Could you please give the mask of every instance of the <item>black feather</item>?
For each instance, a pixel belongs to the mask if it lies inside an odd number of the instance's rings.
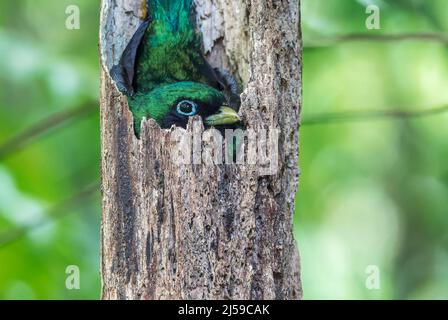
[[[113,66],[110,72],[111,78],[115,81],[118,88],[122,93],[131,96],[134,94],[134,79],[136,63],[137,53],[143,38],[148,27],[152,19],[148,18],[142,22],[126,47],[122,55],[118,64]]]

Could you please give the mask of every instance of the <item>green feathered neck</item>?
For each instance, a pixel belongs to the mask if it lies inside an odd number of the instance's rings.
[[[196,33],[192,11],[192,0],[150,0],[148,8],[150,16],[152,20],[144,36],[137,61],[137,69],[135,81],[136,91],[143,92],[149,92],[161,84],[165,84],[183,81],[191,81],[205,83],[209,80],[202,72],[206,67],[205,62],[201,54],[201,43],[200,38]]]

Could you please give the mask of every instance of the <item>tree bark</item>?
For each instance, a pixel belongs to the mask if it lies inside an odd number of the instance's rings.
[[[213,66],[226,68],[235,74],[244,86],[240,113],[249,129],[279,128],[277,171],[269,175],[256,164],[177,164],[173,162],[174,150],[173,130],[163,130],[152,120],[143,120],[140,140],[134,136],[132,115],[128,108],[126,97],[120,94],[109,75],[110,68],[118,61],[123,50],[145,14],[144,0],[102,0],[100,45],[102,70],[101,85],[102,193],[102,299],[301,299],[299,258],[292,231],[294,200],[298,182],[298,129],[301,95],[301,46],[299,0],[196,0],[197,29],[203,34],[204,51],[208,60]],[[202,125],[194,118],[184,134],[203,133]],[[206,149],[208,142],[202,141],[202,146]]]

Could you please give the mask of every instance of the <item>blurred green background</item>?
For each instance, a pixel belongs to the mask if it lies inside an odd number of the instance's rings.
[[[49,116],[84,105],[92,106],[92,112],[75,121],[66,122],[23,147],[0,156],[0,299],[98,299],[100,294],[99,258],[100,201],[99,192],[82,191],[99,180],[100,158],[98,101],[99,81],[98,41],[99,1],[83,0],[37,1],[27,0],[15,1],[0,1],[0,146],[9,139]],[[301,177],[295,219],[295,235],[300,247],[305,299],[411,299],[448,298],[448,125],[448,112],[416,119],[391,120],[387,119],[304,125],[301,129]],[[304,39],[303,122],[315,115],[337,112],[371,110],[405,110],[414,111],[448,105],[448,45],[434,41],[359,41],[325,44],[324,38],[353,33],[378,34],[426,32],[445,32],[448,28],[448,2],[444,0],[302,0],[303,34]],[[375,3],[381,7],[381,30],[373,31],[365,28],[365,7]],[[81,272],[81,290],[66,290],[66,270],[68,265],[78,265]],[[66,9],[70,5],[78,5],[81,13],[81,30],[66,30]],[[380,288],[372,291],[366,287],[367,267],[376,265],[380,273]]]

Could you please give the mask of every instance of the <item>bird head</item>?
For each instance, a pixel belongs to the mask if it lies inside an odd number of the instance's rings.
[[[187,125],[190,117],[199,115],[203,119],[205,127],[228,128],[236,127],[241,121],[236,111],[228,106],[227,99],[223,93],[207,85],[199,83],[198,82],[178,82],[161,86],[153,90],[148,94],[141,95],[137,94],[131,98],[130,104],[134,114],[137,136],[140,132],[140,123],[143,118],[153,118],[163,128],[169,128],[174,125],[185,128]]]

